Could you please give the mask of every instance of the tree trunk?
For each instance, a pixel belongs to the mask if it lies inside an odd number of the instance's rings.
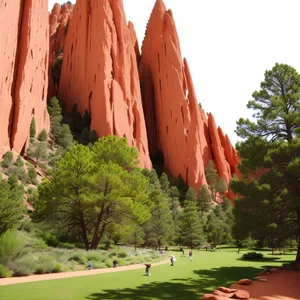
[[[85,222],[84,220],[83,213],[80,213],[80,225],[82,233],[82,237],[85,245],[85,249],[88,250],[89,250],[89,244],[87,235]]]
[[[100,240],[99,235],[99,231],[101,222],[103,217],[104,211],[104,205],[102,205],[100,213],[99,212],[98,216],[94,230],[94,232],[91,244],[91,249],[96,249],[98,245]]]
[[[296,265],[300,265],[300,208],[298,208],[296,209],[297,217],[298,233],[298,248],[296,257],[295,262]]]

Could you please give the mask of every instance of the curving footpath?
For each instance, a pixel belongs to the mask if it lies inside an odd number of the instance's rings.
[[[19,277],[3,278],[0,279],[0,286],[15,284],[22,283],[42,281],[59,279],[75,277],[95,275],[125,271],[130,270],[141,269],[145,267],[144,264],[133,264],[135,265],[124,266],[113,268],[96,269],[72,272],[54,273],[49,274],[35,275],[23,277]],[[159,262],[151,264],[153,266],[157,266],[171,262],[167,259]]]

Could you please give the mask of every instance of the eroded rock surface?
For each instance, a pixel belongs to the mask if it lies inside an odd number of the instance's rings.
[[[0,124],[1,128],[0,141],[0,155],[10,148],[14,148],[19,153],[25,151],[29,141],[29,126],[33,116],[36,121],[37,133],[44,129],[49,130],[49,119],[46,108],[46,103],[48,79],[47,73],[48,71],[49,27],[48,22],[48,0],[0,0],[0,71],[0,101],[1,105],[0,114]]]
[[[122,1],[118,0],[105,0],[101,1],[91,0],[77,0],[72,19],[69,23],[64,49],[64,56],[59,88],[59,99],[65,102],[67,109],[71,110],[74,104],[78,104],[78,109],[82,114],[86,110],[91,114],[91,130],[96,130],[99,137],[111,134],[128,138],[129,145],[136,146],[140,154],[139,158],[141,166],[150,169],[152,165],[148,153],[148,144],[144,117],[142,105],[137,63],[139,56],[136,36],[132,23],[127,24]]]
[[[151,15],[142,47],[141,59],[139,68],[143,101],[147,130],[150,154],[154,156],[160,153],[164,160],[164,168],[176,177],[180,174],[188,185],[199,191],[202,185],[206,184],[205,171],[209,160],[214,160],[218,173],[228,184],[234,173],[238,173],[236,168],[238,161],[236,153],[227,136],[223,136],[222,130],[217,128],[212,114],[208,114],[208,120],[203,110],[199,107],[187,61],[181,57],[180,44],[171,10],[167,10],[162,0],[157,0]]]

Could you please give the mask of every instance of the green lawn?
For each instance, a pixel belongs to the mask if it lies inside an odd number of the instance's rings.
[[[264,252],[266,259],[260,262],[247,262],[239,260],[241,255],[230,249],[225,249],[217,252],[194,251],[194,261],[190,262],[188,257],[180,257],[180,253],[173,252],[177,260],[173,268],[168,264],[151,268],[151,277],[144,276],[144,269],[99,275],[55,280],[40,282],[20,284],[0,287],[0,300],[81,300],[85,299],[90,300],[117,299],[139,299],[143,300],[156,299],[164,300],[171,299],[185,299],[196,300],[200,299],[203,294],[211,291],[216,287],[220,285],[227,286],[239,279],[247,277],[251,278],[260,271],[263,266],[279,266],[283,263],[288,263],[296,257],[294,255],[274,256],[268,255],[269,252]]]

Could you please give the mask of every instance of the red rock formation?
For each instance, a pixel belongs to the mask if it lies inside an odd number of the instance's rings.
[[[140,91],[137,63],[138,58],[136,53],[138,50],[136,37],[131,23],[127,25],[122,0],[77,0],[73,16],[68,27],[68,32],[64,49],[64,58],[59,89],[59,98],[64,101],[68,110],[76,103],[81,114],[86,110],[91,114],[91,129],[96,130],[99,136],[104,136],[110,134],[127,137],[129,145],[136,146],[140,154],[139,158],[142,167],[151,168],[151,164],[148,152],[148,145]]]
[[[1,105],[0,116],[0,124],[1,128],[0,141],[0,154],[12,147],[19,153],[25,150],[29,139],[29,128],[33,115],[35,118],[38,132],[45,128],[48,130],[49,126],[49,119],[46,108],[47,87],[48,81],[47,75],[48,67],[48,31],[49,31],[47,19],[48,15],[48,1],[44,0],[26,0],[22,1],[14,0],[0,0],[0,55],[1,59],[0,64],[0,101]]]
[[[238,172],[236,168],[238,161],[237,155],[228,138],[223,135],[221,128],[218,132],[212,113],[207,119],[203,110],[199,108],[187,62],[182,59],[179,40],[171,11],[167,10],[162,0],[157,0],[148,23],[147,32],[143,43],[141,59],[139,67],[144,110],[147,128],[149,147],[151,155],[162,152],[164,160],[164,168],[176,178],[180,173],[187,184],[198,191],[205,182],[205,169],[210,159],[214,160],[218,173],[228,184],[233,174]]]
[[[161,151],[164,158],[164,166],[175,178],[180,173],[188,184],[198,191],[205,182],[205,168],[208,162],[212,158],[210,144],[208,140],[207,123],[205,115],[199,108],[195,94],[190,72],[186,60],[182,61],[179,41],[171,10],[167,11],[162,1],[158,0],[152,12],[143,44],[140,66],[140,73],[143,102],[148,133],[149,146],[151,155]]]
[[[74,5],[66,3],[62,5],[55,3],[51,13],[49,16],[50,37],[49,74],[49,79],[48,98],[51,98],[57,94],[58,83],[53,82],[51,74],[52,68],[54,64],[57,59],[63,59],[63,54],[66,35],[69,21],[70,21],[73,15],[73,11]]]

